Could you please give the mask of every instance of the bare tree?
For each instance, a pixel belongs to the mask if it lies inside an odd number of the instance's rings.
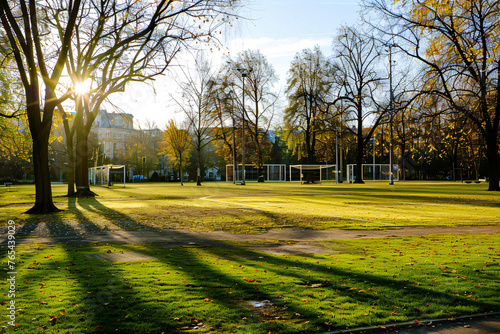
[[[362,163],[364,150],[387,109],[380,106],[376,99],[376,90],[381,84],[383,79],[377,70],[376,66],[381,54],[378,49],[375,39],[369,36],[365,36],[354,28],[348,27],[342,27],[333,47],[336,53],[334,66],[337,67],[339,97],[332,104],[343,102],[346,122],[353,121],[355,125],[354,129],[345,127],[357,137],[356,168],[356,183],[364,183],[362,179]],[[373,125],[367,133],[363,131],[367,121],[374,118]]]
[[[222,146],[218,151],[219,155],[227,162],[233,165],[232,175],[234,184],[236,180],[237,157],[239,148],[241,148],[241,137],[236,139],[238,132],[235,130],[241,126],[241,120],[238,115],[239,109],[237,99],[237,94],[235,90],[235,85],[231,80],[233,79],[227,71],[222,70],[218,72],[215,78],[214,83],[210,92],[210,111],[215,119],[215,124],[213,134],[215,141],[221,140]]]
[[[87,173],[88,149],[88,136],[92,125],[99,112],[101,104],[113,93],[123,92],[128,83],[148,81],[161,74],[166,70],[172,60],[182,48],[189,48],[190,41],[211,40],[214,34],[227,20],[222,20],[220,16],[227,18],[234,3],[225,1],[198,1],[186,3],[165,0],[156,4],[146,1],[137,1],[129,0],[122,2],[107,0],[83,9],[81,14],[82,20],[76,32],[78,38],[73,44],[70,50],[70,59],[67,67],[75,86],[84,82],[90,78],[97,86],[74,97],[77,99],[77,110],[74,123],[76,130],[76,182],[79,196],[94,195],[89,189]],[[203,23],[193,23],[192,17],[200,19]],[[88,17],[95,18],[88,22]]]
[[[365,4],[368,9],[373,9],[384,17],[373,28],[377,29],[389,39],[395,41],[401,51],[425,65],[425,83],[419,94],[424,95],[434,95],[445,101],[457,112],[470,119],[476,126],[479,133],[485,140],[487,151],[489,182],[489,191],[500,191],[498,154],[499,148],[500,102],[499,90],[500,86],[500,50],[498,43],[500,29],[500,2],[493,0],[476,0],[472,1],[452,0],[445,3],[425,0],[398,1],[374,0],[366,0]],[[393,27],[388,30],[387,25]],[[381,22],[386,22],[385,27]]]
[[[204,166],[201,153],[204,148],[213,141],[214,137],[212,133],[213,128],[217,120],[216,114],[210,111],[211,102],[211,94],[215,84],[212,66],[206,59],[203,53],[197,53],[195,58],[194,69],[185,68],[181,68],[183,77],[177,80],[178,84],[181,88],[181,99],[174,99],[177,104],[185,114],[189,125],[189,129],[197,155],[197,186],[201,186],[202,177],[201,173]]]
[[[19,97],[23,95],[23,85],[17,73],[15,60],[6,35],[5,36],[0,29],[0,117],[10,119],[19,118],[25,114],[25,104],[22,98]]]
[[[182,48],[190,48],[190,41],[210,41],[217,30],[227,23],[231,10],[237,3],[232,1],[206,1],[182,2],[162,0],[156,4],[149,1],[128,0],[120,2],[105,0],[98,2],[91,2],[82,8],[75,34],[76,37],[70,47],[67,68],[75,88],[91,80],[88,91],[76,91],[74,95],[76,108],[74,123],[76,138],[75,177],[78,196],[92,196],[88,182],[88,138],[93,122],[98,114],[102,104],[111,94],[124,91],[128,83],[149,81],[166,71],[172,60]],[[56,16],[52,21],[53,26],[61,30],[59,21]],[[201,22],[194,22],[192,18],[198,18]]]
[[[34,205],[27,213],[45,213],[59,211],[53,203],[48,162],[48,143],[53,120],[54,110],[59,103],[68,97],[64,95],[59,98],[56,93],[67,56],[70,43],[80,8],[81,0],[53,1],[49,0],[42,3],[35,1],[12,1],[0,0],[0,14],[2,31],[7,37],[14,56],[18,72],[24,87],[26,100],[26,109],[30,131],[33,142],[33,160],[36,192]],[[39,23],[42,11],[47,14],[57,12],[61,23],[62,28],[60,32],[61,40],[59,44],[52,40],[54,44],[48,49],[43,43],[45,39],[50,38],[51,31],[44,30],[46,25]],[[42,86],[45,93],[44,97],[39,96]]]
[[[255,151],[255,157],[254,162],[257,166],[261,175],[266,152],[267,135],[271,126],[274,115],[274,109],[279,95],[272,90],[278,79],[271,64],[269,64],[265,56],[258,50],[246,50],[239,54],[235,60],[230,60],[227,64],[229,72],[233,78],[231,82],[243,84],[238,69],[245,68],[248,72],[245,82],[245,87],[241,86],[241,95],[245,90],[245,97],[252,101],[243,107],[243,97],[239,100],[241,108],[244,113],[245,124],[249,132]]]
[[[333,82],[333,68],[318,46],[313,49],[304,49],[301,53],[297,53],[290,66],[289,75],[286,91],[289,101],[289,106],[285,111],[285,123],[288,130],[287,135],[294,140],[288,141],[295,147],[297,143],[299,147],[299,160],[301,156],[300,153],[305,145],[305,154],[307,158],[307,163],[316,163],[316,151],[317,135],[323,125],[324,116],[327,112],[328,106],[324,101],[332,100],[330,96]]]

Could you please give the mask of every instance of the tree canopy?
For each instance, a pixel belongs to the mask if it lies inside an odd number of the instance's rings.
[[[441,1],[419,0],[398,0],[394,1],[378,0],[366,0],[367,8],[374,10],[384,18],[386,24],[371,25],[385,34],[385,38],[394,42],[401,51],[424,64],[424,84],[417,94],[428,96],[434,95],[448,104],[450,110],[461,114],[473,122],[486,143],[489,172],[489,190],[500,190],[499,180],[498,139],[500,119],[499,87],[500,65],[500,20],[500,2],[492,0],[476,0],[472,1],[458,0]]]

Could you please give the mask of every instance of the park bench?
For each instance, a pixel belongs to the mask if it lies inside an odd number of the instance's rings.
[[[8,187],[14,184],[11,182],[6,182],[3,184],[7,187]]]

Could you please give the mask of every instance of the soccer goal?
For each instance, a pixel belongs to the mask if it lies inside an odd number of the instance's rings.
[[[389,164],[362,164],[362,179],[365,181],[389,181],[390,173],[390,169]],[[347,164],[347,181],[352,182],[356,180],[356,164]],[[399,181],[398,165],[393,165],[393,181]]]
[[[289,169],[290,181],[300,181],[302,185],[302,183],[311,183],[327,181],[336,181],[336,177],[337,169],[335,164],[328,165],[326,164],[322,165],[316,164],[317,165],[310,164],[308,165],[290,165]]]
[[[263,181],[287,181],[286,168],[286,164],[264,164],[261,170],[261,174],[258,167],[252,164],[245,164],[245,181],[258,181],[261,175]],[[233,164],[226,165],[226,182],[233,182],[233,166]],[[242,164],[237,165],[236,177],[236,181],[238,182],[242,181]]]
[[[101,166],[93,167],[89,168],[89,185],[93,185],[106,187],[110,187],[114,183],[122,183],[125,188],[126,180],[126,170],[125,165],[105,165]]]

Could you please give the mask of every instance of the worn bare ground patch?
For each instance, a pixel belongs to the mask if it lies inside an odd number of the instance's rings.
[[[105,253],[85,254],[86,257],[92,258],[96,258],[101,260],[104,262],[124,262],[147,261],[154,260],[157,259],[151,256],[135,252],[113,252],[109,251]]]
[[[251,317],[250,319],[244,318],[241,320],[248,322],[256,323],[261,322],[267,322],[277,320],[281,320],[290,319],[286,312],[287,307],[283,305],[275,305],[272,301],[268,300],[253,300],[251,301],[241,301],[239,304],[245,308],[250,311]]]
[[[265,245],[252,247],[248,247],[251,249],[275,255],[285,255],[312,254],[316,254],[333,253],[339,251],[334,251],[321,245],[317,243],[302,242],[300,243],[292,244],[282,243],[271,245]]]

